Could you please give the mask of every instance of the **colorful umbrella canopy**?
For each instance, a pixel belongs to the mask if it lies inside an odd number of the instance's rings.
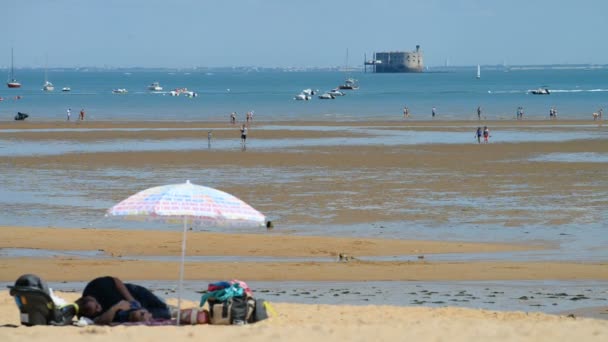
[[[205,226],[218,227],[264,226],[266,220],[265,216],[241,200],[225,192],[215,189],[194,184],[187,181],[186,183],[167,185],[150,188],[137,193],[120,202],[108,210],[107,215],[112,216],[123,216],[148,219],[159,219],[167,221],[176,221],[186,217],[192,223]]]
[[[256,226],[263,227],[266,222],[265,216],[241,200],[229,194],[219,190],[190,183],[190,180],[185,183],[168,185],[150,188],[137,193],[120,202],[107,211],[107,216],[124,216],[130,218],[159,219],[170,222],[175,221],[183,221],[182,249],[178,290],[178,312],[177,323],[179,326],[181,306],[181,296],[183,280],[186,243],[186,232],[189,221],[194,224],[210,227],[235,227]]]

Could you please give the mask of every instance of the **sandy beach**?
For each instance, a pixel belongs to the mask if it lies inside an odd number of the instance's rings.
[[[274,303],[274,308],[278,315],[259,323],[240,327],[200,325],[176,327],[115,327],[91,326],[83,328],[71,327],[22,327],[14,328],[5,326],[0,329],[0,338],[8,342],[32,339],[71,341],[79,341],[85,338],[92,341],[106,341],[110,339],[134,339],[138,341],[185,341],[214,338],[233,339],[243,338],[254,341],[266,341],[270,339],[296,341],[308,341],[315,339],[338,341],[401,340],[433,341],[447,339],[451,341],[546,341],[563,340],[604,341],[608,333],[608,321],[522,312],[495,312],[475,309],[443,308],[438,309],[385,306],[341,306]],[[4,290],[0,295],[0,320],[6,325],[19,325],[12,300]],[[68,299],[74,298],[74,294],[59,294]]]
[[[194,257],[230,257],[236,260],[186,261],[186,280],[241,279],[248,281],[525,281],[591,281],[608,283],[608,261],[601,246],[608,202],[608,176],[604,163],[592,159],[608,154],[606,128],[589,121],[560,121],[486,121],[498,141],[502,134],[579,134],[583,138],[477,144],[472,135],[478,121],[312,122],[255,123],[250,129],[251,146],[245,151],[236,148],[158,151],[87,151],[100,141],[117,141],[129,146],[145,140],[176,141],[198,138],[205,147],[209,128],[217,141],[237,140],[236,127],[216,122],[173,123],[169,122],[85,122],[80,124],[43,122],[18,123],[0,121],[0,140],[83,145],[84,150],[77,153],[1,156],[0,166],[8,191],[25,188],[48,196],[39,202],[32,201],[29,212],[21,212],[22,203],[6,201],[4,207],[13,213],[0,228],[0,248],[8,253],[0,258],[0,280],[8,284],[24,273],[35,273],[50,282],[74,281],[84,282],[100,275],[111,274],[129,281],[176,280],[179,263],[170,258],[179,255],[181,236],[178,229],[143,223],[131,230],[131,223],[110,222],[103,219],[106,207],[142,189],[186,177],[198,183],[206,180],[256,207],[276,223],[274,230],[230,231],[192,229],[188,234],[187,256]],[[524,312],[495,312],[470,308],[387,307],[371,304],[364,306],[276,303],[279,316],[263,323],[242,328],[201,326],[178,328],[171,327],[1,328],[0,337],[4,342],[35,338],[70,340],[85,337],[92,339],[137,337],[138,341],[167,339],[184,340],[199,337],[307,340],[318,338],[326,340],[398,339],[471,341],[476,340],[604,340],[608,334],[608,321]],[[388,134],[470,132],[471,143],[413,144],[348,144],[349,139],[382,138],[382,130]],[[345,139],[345,144],[267,148],[256,148],[255,141],[298,141],[331,138]],[[19,324],[16,309],[7,291],[0,293],[0,324]],[[356,260],[337,262],[339,253],[351,254]],[[13,180],[9,174],[22,173],[27,180]],[[52,254],[63,251],[73,251],[73,256]],[[407,257],[399,260],[381,259],[396,256]],[[74,191],[74,200],[65,196]]]

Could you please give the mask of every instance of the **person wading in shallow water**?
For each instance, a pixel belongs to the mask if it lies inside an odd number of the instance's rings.
[[[247,138],[248,130],[245,124],[244,123],[241,127],[240,131],[241,135],[241,145],[244,150],[246,147],[246,140]]]
[[[488,127],[486,126],[484,126],[483,135],[484,139],[484,143],[488,143],[490,141],[488,140],[490,136]]]

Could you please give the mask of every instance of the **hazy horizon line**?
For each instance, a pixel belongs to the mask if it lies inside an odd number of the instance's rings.
[[[69,69],[73,70],[86,69],[97,69],[114,70],[131,69],[154,70],[215,70],[238,69],[249,69],[298,70],[310,70],[353,71],[364,70],[364,66],[346,68],[343,66],[260,66],[250,65],[228,66],[187,66],[181,67],[159,66],[108,66],[85,65],[81,66],[18,66],[13,68],[19,70],[29,70],[46,69],[50,70],[57,69]],[[424,67],[431,69],[447,69],[474,68],[478,65],[482,67],[490,67],[500,69],[527,68],[542,67],[546,68],[569,67],[583,67],[608,68],[608,63],[604,64],[590,63],[556,63],[554,64],[515,64],[511,65],[495,64],[450,65],[449,66],[441,65],[431,65]],[[10,65],[0,66],[1,71],[10,69]]]

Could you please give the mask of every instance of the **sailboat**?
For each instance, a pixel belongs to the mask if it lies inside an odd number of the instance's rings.
[[[47,65],[45,65],[45,82],[42,89],[44,91],[51,92],[49,91],[54,91],[54,85],[50,82],[48,81],[47,72]]]
[[[480,67],[479,63],[477,66],[477,71],[476,78],[479,79],[481,78]]]
[[[21,83],[20,83],[15,79],[14,74],[14,68],[13,61],[14,57],[13,53],[13,49],[11,49],[11,69],[9,78],[7,84],[8,88],[19,88],[21,87]]]
[[[358,83],[356,79],[349,77],[345,80],[344,84],[338,86],[338,89],[345,90],[354,90],[359,89]],[[346,63],[345,68],[348,73],[348,50],[347,48],[346,55]]]

